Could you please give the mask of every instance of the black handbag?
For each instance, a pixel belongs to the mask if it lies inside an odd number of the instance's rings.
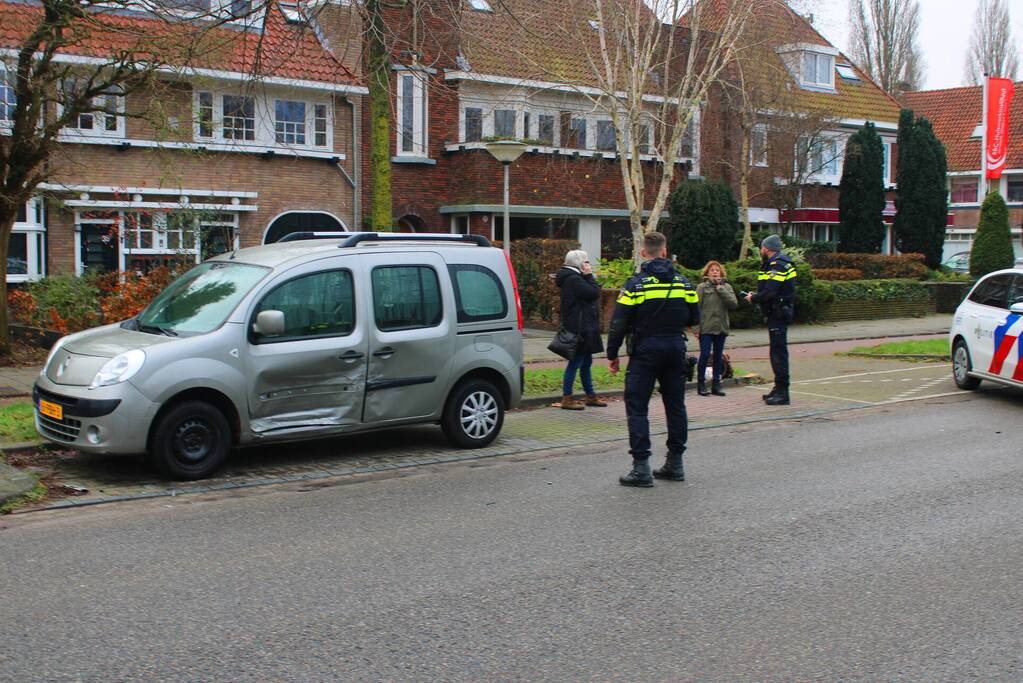
[[[583,341],[583,336],[569,330],[561,325],[555,336],[548,346],[548,350],[569,361],[573,361]],[[580,320],[579,329],[582,329],[582,311],[580,311]]]

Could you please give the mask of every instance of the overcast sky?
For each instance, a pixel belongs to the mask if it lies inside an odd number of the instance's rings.
[[[925,88],[930,89],[953,87],[964,84],[964,65],[978,0],[919,0],[922,18],[919,40],[925,63]],[[844,52],[848,53],[849,22],[848,17],[849,0],[792,0],[793,6],[804,12],[812,12],[815,16],[815,26],[827,39]],[[1009,0],[1013,37],[1019,51],[1023,54],[1023,0]]]

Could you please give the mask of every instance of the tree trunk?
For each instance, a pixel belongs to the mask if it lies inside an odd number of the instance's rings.
[[[0,202],[0,302],[3,302],[0,306],[0,355],[5,356],[9,354],[10,350],[9,308],[7,304],[7,261],[10,237],[16,217],[17,206]]]
[[[390,93],[390,65],[386,46],[384,42],[385,27],[381,0],[367,0],[365,7],[369,16],[368,63],[369,68],[370,128],[372,195],[371,224],[374,231],[393,231],[390,147],[390,137],[392,126],[392,115]]]
[[[750,140],[749,135],[744,133],[743,138],[740,162],[740,198],[743,228],[743,235],[738,259],[743,262],[748,256],[748,248],[751,238],[751,225],[749,217],[749,175],[750,171],[748,162],[750,151]]]

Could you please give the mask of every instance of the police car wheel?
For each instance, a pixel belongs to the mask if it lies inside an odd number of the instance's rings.
[[[980,380],[967,374],[972,370],[972,363],[968,347],[964,340],[958,338],[953,347],[952,357],[953,375],[955,383],[960,389],[969,390],[974,390],[978,388],[980,384]]]

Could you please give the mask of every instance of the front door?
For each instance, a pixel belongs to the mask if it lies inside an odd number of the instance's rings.
[[[251,429],[258,434],[283,430],[308,429],[330,430],[360,423],[367,364],[366,355],[369,318],[355,305],[362,281],[358,275],[363,270],[355,258],[338,257],[314,263],[269,285],[249,317],[251,327],[260,311],[277,310],[284,313],[285,331],[280,335],[266,336],[249,332],[248,361],[250,383],[249,404]]]
[[[118,242],[116,229],[112,230],[112,224],[81,224],[80,239],[81,267],[83,274],[97,272],[112,272],[119,270],[119,258],[117,246]]]
[[[371,423],[424,417],[436,414],[442,408],[452,363],[454,324],[454,299],[445,263],[435,252],[368,254],[360,259],[368,271],[371,291],[367,293],[366,302],[373,319],[369,325],[369,368],[367,377],[364,422]]]

